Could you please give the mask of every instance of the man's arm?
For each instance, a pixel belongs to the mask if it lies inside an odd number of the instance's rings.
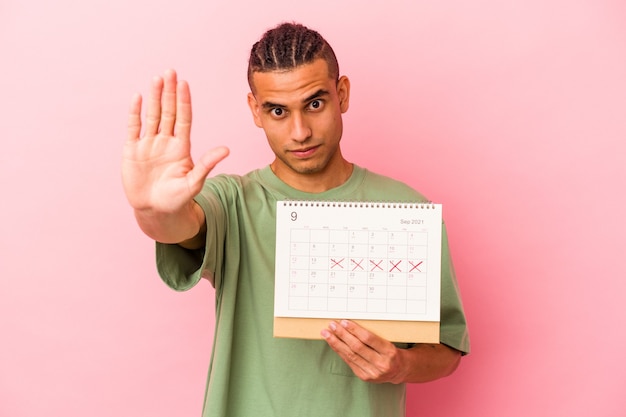
[[[351,368],[357,377],[367,382],[380,383],[412,383],[427,382],[447,376],[454,372],[460,362],[461,352],[442,344],[419,344],[409,349],[400,349],[393,344],[377,336],[351,321],[343,320],[339,322],[331,322],[328,329],[323,330],[321,334],[327,342]]]
[[[122,167],[122,177],[124,189],[129,202],[133,209],[138,225],[150,238],[163,243],[178,243],[185,247],[194,248],[203,246],[206,225],[204,213],[193,199],[200,191],[206,177],[216,164],[228,155],[228,148],[218,147],[207,153],[194,165],[190,152],[190,136],[192,113],[189,87],[186,82],[177,80],[176,72],[170,70],[162,77],[155,77],[152,82],[150,98],[147,104],[144,133],[141,137],[142,122],[141,117],[142,97],[136,94],[131,101],[128,122],[128,135],[124,148]]]
[[[194,210],[195,208],[197,218],[200,223],[200,227],[198,232],[195,236],[191,238],[178,243],[181,246],[187,249],[193,249],[191,250],[202,248],[206,245],[206,234],[207,230],[205,214],[199,204],[194,202]]]

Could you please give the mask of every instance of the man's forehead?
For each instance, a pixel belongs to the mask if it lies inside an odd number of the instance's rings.
[[[255,96],[264,96],[269,95],[274,96],[289,95],[287,96],[298,95],[305,97],[312,94],[318,90],[329,90],[331,85],[334,85],[334,81],[330,78],[327,63],[323,60],[319,59],[311,63],[298,66],[292,69],[284,70],[278,70],[263,72],[254,72],[252,75]]]

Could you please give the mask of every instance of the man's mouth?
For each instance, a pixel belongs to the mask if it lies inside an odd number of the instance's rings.
[[[290,151],[295,157],[304,159],[309,157],[313,155],[316,151],[318,147],[319,146],[314,146],[310,147],[299,149],[292,150]]]

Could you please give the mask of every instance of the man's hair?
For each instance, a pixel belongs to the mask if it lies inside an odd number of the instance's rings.
[[[317,32],[297,23],[283,23],[267,31],[258,42],[254,44],[251,50],[248,66],[248,81],[250,88],[254,92],[252,76],[256,72],[287,71],[302,65],[308,64],[319,58],[325,60],[328,66],[328,76],[338,81],[339,71],[337,59],[329,43]]]

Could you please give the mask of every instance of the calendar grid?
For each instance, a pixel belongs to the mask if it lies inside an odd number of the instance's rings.
[[[353,313],[425,314],[427,309],[427,232],[397,231],[380,230],[376,231],[325,229],[292,229],[290,242],[289,293],[289,310],[298,312],[309,311],[326,311],[341,315]]]

